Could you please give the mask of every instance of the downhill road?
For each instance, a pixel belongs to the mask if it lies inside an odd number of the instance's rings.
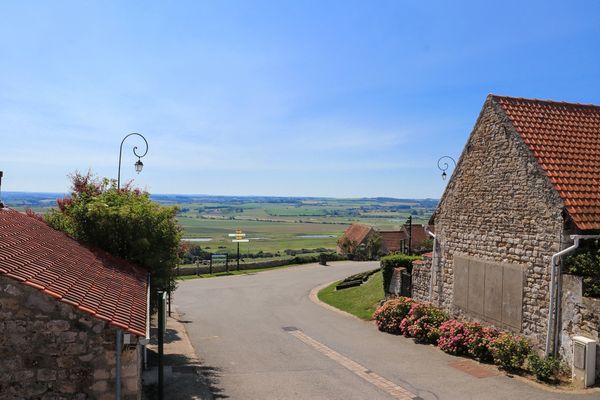
[[[414,344],[412,340],[379,332],[372,324],[327,309],[309,300],[309,294],[314,287],[363,271],[376,268],[379,263],[336,262],[329,266],[309,265],[245,275],[183,281],[175,293],[174,302],[186,326],[191,341],[202,360],[204,372],[210,382],[215,398],[248,400],[321,399],[331,400],[420,399],[454,399],[458,400],[515,399],[547,400],[552,399],[600,399],[598,391],[581,395],[558,393],[542,389],[519,379],[497,374],[493,368],[448,355],[432,346]]]

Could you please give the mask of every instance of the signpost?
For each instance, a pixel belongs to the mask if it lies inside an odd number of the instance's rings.
[[[242,233],[241,229],[237,229],[235,234],[230,234],[227,236],[236,238],[232,240],[233,243],[237,243],[237,271],[241,270],[240,269],[240,243],[245,242],[249,242],[249,239],[245,239],[246,234]]]

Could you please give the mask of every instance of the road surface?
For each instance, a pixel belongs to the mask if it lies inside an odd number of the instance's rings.
[[[186,326],[191,341],[200,357],[215,398],[250,400],[322,399],[327,400],[428,399],[458,400],[517,399],[539,400],[560,399],[600,399],[600,393],[566,394],[544,390],[522,380],[495,373],[494,369],[465,359],[451,356],[432,346],[414,344],[412,340],[380,332],[371,324],[327,309],[309,300],[309,292],[316,286],[343,278],[349,275],[378,267],[378,263],[336,262],[329,266],[311,265],[268,271],[255,274],[183,281],[175,293],[174,302]]]

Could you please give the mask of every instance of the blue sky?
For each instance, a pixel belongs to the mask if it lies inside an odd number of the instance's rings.
[[[124,145],[122,180],[130,179],[154,193],[194,193],[232,195],[262,195],[439,197],[445,187],[435,161],[444,154],[458,158],[488,93],[600,104],[600,1],[417,2],[413,1],[293,1],[93,2],[89,1],[0,2],[0,170],[4,170],[3,191],[67,191],[69,172],[90,169],[102,176],[116,177],[119,143],[128,132],[142,132],[151,144],[142,174],[134,174],[132,146],[141,144],[131,137]]]

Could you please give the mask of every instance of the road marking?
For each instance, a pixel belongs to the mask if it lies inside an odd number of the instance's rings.
[[[421,400],[423,399],[406,389],[386,379],[369,369],[337,352],[307,335],[297,328],[291,327],[283,327],[282,329],[298,339],[331,359],[349,370],[353,373],[387,393],[395,399],[404,400]]]

